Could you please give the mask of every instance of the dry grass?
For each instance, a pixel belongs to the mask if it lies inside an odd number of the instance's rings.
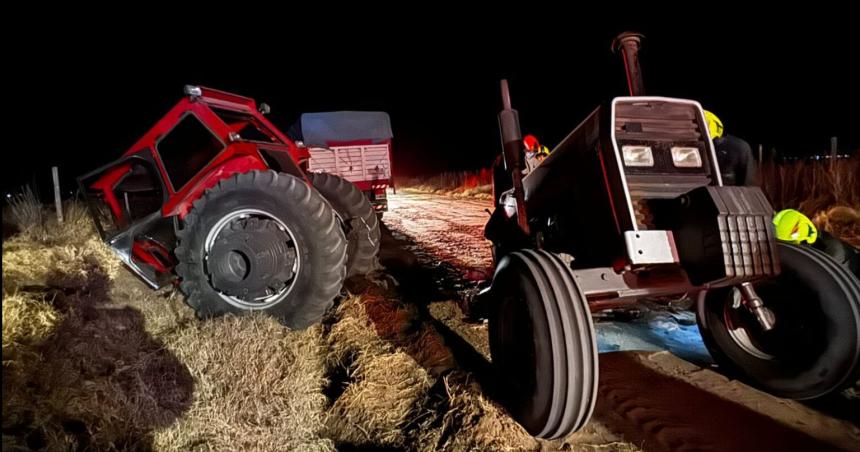
[[[271,318],[258,315],[249,317],[228,317],[205,322],[193,322],[169,336],[167,346],[189,370],[194,380],[193,402],[189,410],[173,425],[156,433],[154,444],[158,450],[187,450],[199,446],[215,450],[333,450],[333,442],[320,436],[327,403],[323,390],[327,384],[324,342],[321,325],[299,332],[289,331]]]
[[[66,222],[61,225],[43,216],[42,233],[32,233],[37,227],[21,228],[19,234],[3,241],[3,449],[93,450],[185,450],[199,448],[206,450],[333,450],[332,442],[319,436],[327,400],[321,389],[326,385],[326,353],[320,327],[292,333],[273,320],[259,316],[219,319],[209,322],[198,322],[172,290],[152,292],[128,273],[96,237],[81,205],[66,205]]]
[[[474,171],[448,172],[426,178],[406,178],[398,179],[397,186],[407,190],[428,193],[432,193],[461,198],[492,199],[492,169],[482,169]]]
[[[373,293],[346,301],[335,313],[328,338],[331,345],[331,363],[344,369],[341,386],[343,393],[337,396],[328,415],[328,433],[338,446],[379,447],[425,450],[539,450],[543,444],[530,436],[497,405],[483,396],[481,387],[465,372],[458,370],[450,351],[432,327],[422,321],[414,307]]]
[[[15,366],[17,362],[29,360],[34,358],[31,349],[33,345],[38,343],[47,337],[54,329],[62,317],[44,297],[29,292],[18,293],[4,294],[2,304],[2,360],[4,368],[8,366]]]
[[[43,236],[23,232],[3,242],[3,450],[27,449],[68,450],[334,450],[336,446],[383,447],[431,450],[492,449],[534,449],[538,444],[481,393],[481,388],[460,371],[441,337],[420,317],[415,306],[402,303],[393,296],[393,290],[367,283],[362,296],[345,299],[324,324],[302,331],[291,331],[265,316],[229,317],[199,322],[172,289],[152,292],[121,267],[95,236],[91,226],[68,207],[69,219],[62,227],[46,219]]]
[[[327,433],[339,444],[363,446],[405,447],[407,439],[404,431],[407,424],[418,415],[417,410],[431,384],[430,375],[408,354],[383,338],[392,338],[406,330],[415,318],[408,310],[394,309],[385,311],[377,309],[375,322],[368,316],[367,307],[384,300],[376,295],[364,298],[354,298],[342,304],[334,314],[334,322],[328,336],[330,347],[329,361],[334,369],[342,375],[341,381],[335,381],[335,393],[342,391],[334,400],[327,419]]]
[[[24,228],[3,243],[3,450],[331,450],[354,447],[424,450],[535,450],[548,445],[533,439],[496,404],[484,396],[480,385],[458,366],[443,339],[412,304],[403,303],[383,279],[349,285],[359,296],[346,297],[322,324],[303,331],[291,331],[262,314],[198,321],[172,288],[153,292],[120,266],[108,249],[99,241],[80,204],[68,204],[65,210],[67,221],[61,226],[45,214],[39,227]]]
[[[824,230],[857,248],[860,249],[860,211],[854,209],[846,206],[837,206],[829,209],[820,211],[815,214],[812,220],[820,230]]]
[[[466,450],[539,450],[542,443],[532,437],[508,416],[494,403],[484,397],[479,385],[471,380],[467,373],[457,372],[443,378],[442,383],[445,393],[447,407],[437,427],[423,431],[420,439],[425,450],[447,450],[451,451]]]
[[[776,209],[795,208],[810,216],[834,206],[840,205],[860,209],[860,151],[848,159],[821,160],[800,160],[787,163],[778,163],[774,161],[765,161],[761,169],[762,186]]]
[[[762,186],[776,209],[794,208],[811,217],[819,229],[824,230],[860,249],[860,189],[860,152],[855,152],[851,158],[828,160],[802,160],[780,164],[773,161],[766,161],[762,167]]]
[[[12,222],[21,233],[43,236],[44,234],[43,208],[36,194],[30,186],[24,186],[20,193],[13,195],[9,202],[10,217]]]

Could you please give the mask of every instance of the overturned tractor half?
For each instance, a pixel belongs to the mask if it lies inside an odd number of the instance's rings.
[[[260,310],[277,316],[290,327],[303,328],[319,320],[338,294],[345,276],[372,270],[379,244],[379,232],[372,206],[354,185],[333,175],[316,175],[310,180],[304,170],[310,156],[264,117],[270,107],[242,96],[206,88],[187,85],[183,98],[118,160],[78,179],[101,237],[130,269],[154,289],[175,281],[200,317]]]
[[[854,383],[860,375],[860,282],[847,270],[816,249],[777,242],[773,234],[771,205],[759,187],[724,186],[701,106],[692,100],[645,96],[637,57],[642,35],[625,32],[613,45],[623,56],[631,94],[598,107],[569,134],[534,171],[522,177],[522,139],[506,82],[501,85],[504,109],[499,116],[505,165],[494,172],[495,209],[484,231],[492,242],[496,269],[492,285],[478,296],[478,304],[489,311],[491,352],[509,411],[534,436],[560,438],[584,426],[594,408],[598,370],[595,335],[589,312],[627,306],[645,298],[660,301],[686,296],[698,299],[698,321],[705,343],[720,366],[757,387],[784,398],[809,399],[826,396]]]

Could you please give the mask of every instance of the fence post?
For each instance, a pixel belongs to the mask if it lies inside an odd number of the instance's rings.
[[[53,165],[52,170],[54,189],[54,197],[56,208],[56,212],[58,223],[62,224],[64,220],[63,217],[62,203],[61,199],[60,186],[58,172],[58,167],[54,166]]]

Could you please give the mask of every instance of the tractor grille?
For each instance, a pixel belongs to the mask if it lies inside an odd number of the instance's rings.
[[[619,142],[636,141],[692,142],[697,143],[703,141],[703,134],[699,127],[696,109],[690,104],[679,104],[663,101],[648,101],[646,102],[620,102],[616,104],[615,119],[615,130],[616,138]]]
[[[652,100],[627,99],[618,101],[615,105],[614,128],[617,151],[620,155],[623,145],[638,145],[651,147],[654,165],[649,167],[624,167],[625,178],[634,209],[639,201],[651,199],[671,199],[696,188],[714,184],[709,140],[705,132],[699,109],[695,104],[664,99]],[[696,168],[675,167],[672,159],[671,148],[677,146],[698,148],[703,166]],[[650,223],[637,218],[637,223],[641,225]]]

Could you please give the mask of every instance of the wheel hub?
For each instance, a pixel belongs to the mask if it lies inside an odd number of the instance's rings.
[[[208,271],[213,288],[227,295],[246,301],[253,301],[270,297],[287,289],[295,275],[296,251],[290,236],[273,220],[250,217],[233,220],[220,231],[209,251],[207,258]]]

